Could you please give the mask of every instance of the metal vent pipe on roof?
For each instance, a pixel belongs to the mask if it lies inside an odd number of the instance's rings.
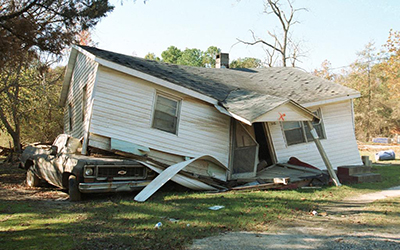
[[[217,55],[216,56],[216,63],[215,67],[218,68],[229,68],[229,53],[221,53]]]

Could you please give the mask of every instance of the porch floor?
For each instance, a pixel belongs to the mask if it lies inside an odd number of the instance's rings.
[[[320,170],[304,167],[283,163],[279,163],[268,167],[262,170],[257,173],[256,177],[251,178],[255,180],[260,179],[267,182],[274,182],[274,178],[290,178],[290,183],[301,181],[307,179],[311,177],[323,174],[324,172]]]

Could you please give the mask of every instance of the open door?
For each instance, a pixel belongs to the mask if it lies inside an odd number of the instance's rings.
[[[259,148],[258,157],[259,163],[257,168],[257,172],[261,171],[263,169],[276,163],[276,158],[269,132],[267,123],[263,122],[258,122],[253,124],[255,137],[258,144],[259,144]]]
[[[233,159],[232,174],[231,179],[246,178],[251,178],[256,176],[257,167],[258,159],[258,152],[259,146],[256,140],[248,131],[241,122],[234,120],[233,131]]]

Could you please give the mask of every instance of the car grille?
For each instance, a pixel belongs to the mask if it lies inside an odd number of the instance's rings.
[[[97,180],[102,180],[111,179],[111,178],[115,180],[126,180],[131,179],[135,180],[142,179],[146,179],[147,175],[147,168],[141,165],[97,165],[96,170],[96,176]]]

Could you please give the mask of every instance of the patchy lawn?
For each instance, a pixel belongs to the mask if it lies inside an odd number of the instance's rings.
[[[0,244],[3,249],[128,249],[182,249],[195,239],[230,231],[249,231],[270,232],[305,217],[311,216],[310,212],[322,206],[336,203],[345,197],[400,185],[400,165],[375,165],[373,171],[381,173],[384,182],[337,187],[327,187],[320,189],[306,189],[278,191],[229,192],[216,194],[189,192],[158,192],[145,203],[138,203],[133,200],[134,194],[97,195],[93,198],[77,203],[67,201],[67,195],[60,190],[48,187],[40,188],[26,188],[23,183],[24,179],[24,171],[14,166],[0,164]],[[393,206],[398,201],[391,201],[387,203],[374,203],[373,209],[377,211],[387,211],[387,215],[398,217],[399,213]],[[393,221],[389,216],[381,219],[379,215],[373,218],[374,223],[383,224]],[[222,209],[214,211],[207,208],[216,205],[223,205]],[[154,228],[157,222],[163,223],[159,229]]]

